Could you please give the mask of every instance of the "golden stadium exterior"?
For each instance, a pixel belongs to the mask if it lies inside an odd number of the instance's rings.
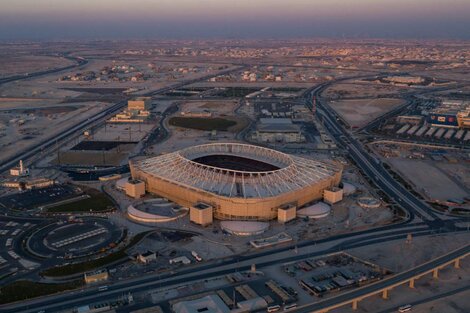
[[[282,153],[274,150],[252,145],[236,143],[215,143],[195,146],[171,153],[143,160],[130,162],[130,166],[132,177],[145,182],[146,191],[169,199],[183,206],[189,207],[199,202],[210,204],[214,209],[214,217],[223,220],[269,220],[277,218],[278,209],[287,205],[300,206],[323,197],[323,190],[339,185],[342,172],[342,167]]]

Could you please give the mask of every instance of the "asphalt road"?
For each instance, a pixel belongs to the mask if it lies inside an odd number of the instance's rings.
[[[454,295],[464,292],[466,292],[470,291],[470,285],[462,287],[449,291],[429,297],[415,301],[407,303],[404,305],[408,304],[412,305],[412,307],[422,304],[441,299]],[[393,309],[382,310],[382,311],[376,313],[393,313],[397,312],[397,308],[393,308]]]
[[[278,256],[270,251],[260,257],[256,256],[251,259],[243,258],[237,259],[221,260],[204,265],[194,267],[190,267],[177,272],[161,275],[151,274],[131,280],[116,283],[108,285],[108,290],[101,292],[97,292],[97,287],[55,295],[3,306],[0,307],[0,312],[35,312],[41,310],[46,310],[46,312],[52,312],[80,306],[96,302],[106,301],[108,299],[115,299],[125,293],[139,293],[164,286],[175,285],[220,276],[239,271],[249,270],[251,267],[251,263],[255,263],[258,269],[277,264],[285,263],[303,259],[307,257],[314,257],[349,249],[390,241],[401,239],[405,239],[408,233],[412,233],[414,238],[434,234],[434,231],[419,227],[416,231],[405,228],[405,231],[395,231],[381,235],[377,234],[360,238],[354,238],[344,239],[330,248],[322,250],[318,250],[305,254],[297,254],[293,251],[286,256]],[[316,245],[312,243],[313,250]]]
[[[351,158],[362,171],[366,175],[386,194],[393,200],[411,214],[413,219],[415,215],[432,227],[446,227],[445,222],[435,213],[431,207],[416,197],[391,176],[378,159],[369,155],[362,146],[362,144],[350,135],[346,129],[338,122],[338,118],[332,109],[322,101],[321,94],[331,83],[320,86],[313,90],[310,95],[310,99],[315,96],[317,105],[317,113],[321,118],[325,126],[336,141],[343,147],[347,149]],[[312,103],[308,99],[306,103]]]
[[[76,62],[76,64],[71,65],[63,67],[47,70],[39,71],[32,73],[25,74],[21,75],[16,75],[0,79],[0,85],[11,82],[29,79],[50,74],[59,72],[82,66],[87,64],[88,62],[85,58],[69,56],[68,53],[64,53],[57,56],[62,57]]]
[[[323,301],[313,304],[304,306],[294,311],[297,313],[308,313],[327,308],[335,304],[347,302],[360,297],[368,295],[377,291],[394,285],[401,282],[405,282],[409,279],[433,269],[433,268],[437,267],[465,254],[470,253],[470,245],[466,245],[466,246],[457,250],[416,267],[373,284],[365,286]]]
[[[124,100],[117,103],[86,120],[77,123],[58,135],[49,137],[38,144],[28,148],[27,150],[20,151],[14,156],[0,164],[0,173],[5,171],[14,166],[21,160],[24,161],[36,155],[40,152],[55,145],[59,142],[79,132],[84,130],[91,125],[105,119],[112,114],[117,112],[127,105],[127,100]],[[201,77],[187,80],[144,94],[143,96],[151,96],[169,91],[169,90],[177,88],[197,82],[206,80],[212,77],[225,74],[243,69],[245,67],[238,67],[229,69]],[[43,75],[46,73],[39,73],[38,75]]]
[[[196,268],[192,267],[164,275],[150,275],[109,285],[109,289],[103,292],[98,293],[96,288],[70,292],[32,300],[0,307],[0,312],[35,312],[43,309],[47,311],[55,311],[114,298],[129,292],[135,293],[144,292],[155,288],[194,281],[249,269],[252,263],[256,263],[258,268],[325,254],[372,244],[406,238],[407,234],[412,233],[414,237],[425,236],[440,232],[450,232],[458,230],[451,222],[445,222],[424,203],[416,198],[392,178],[377,160],[369,156],[359,143],[353,138],[338,124],[333,112],[327,107],[317,101],[319,108],[319,114],[323,117],[325,125],[337,141],[349,150],[351,157],[370,179],[390,197],[410,213],[408,221],[402,224],[397,224],[350,234],[336,236],[322,240],[297,243],[298,248],[311,247],[317,251],[304,255],[298,255],[293,253],[288,257],[278,255],[293,248],[291,247],[283,247],[241,257],[222,260],[201,265]],[[335,240],[339,241],[331,248],[319,251],[314,248],[316,244],[322,242],[334,242]],[[162,92],[195,82],[192,81],[162,89],[154,93]],[[326,85],[313,89],[312,95],[318,96]],[[406,278],[411,273],[406,272],[393,277]],[[375,288],[378,286],[372,285],[366,287]],[[420,267],[417,271],[426,269]]]

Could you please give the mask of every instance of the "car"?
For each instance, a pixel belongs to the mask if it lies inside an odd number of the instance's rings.
[[[403,313],[401,312],[406,312],[411,311],[412,306],[409,304],[407,305],[406,305],[399,307],[398,312]]]

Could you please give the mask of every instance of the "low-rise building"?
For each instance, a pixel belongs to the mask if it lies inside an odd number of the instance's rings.
[[[172,264],[178,264],[189,265],[191,262],[189,258],[185,256],[179,256],[181,257],[174,258],[169,260],[169,263]]]
[[[441,105],[440,105],[430,112],[427,122],[433,126],[444,127],[470,128],[470,101],[443,101]]]
[[[254,141],[268,143],[273,142],[294,143],[298,143],[305,142],[305,136],[302,134],[300,126],[296,124],[293,124],[291,118],[261,118],[259,123],[258,123],[256,131],[252,134],[252,138]]]
[[[423,120],[423,116],[419,115],[401,115],[403,116],[398,116],[396,119],[397,123],[401,124],[405,124],[420,125]]]
[[[28,176],[29,174],[29,169],[25,167],[22,160],[21,161],[20,159],[19,166],[11,168],[10,171],[10,175],[13,176],[20,176],[18,177]]]
[[[137,255],[137,260],[142,263],[145,264],[147,264],[156,261],[156,257],[157,257],[156,253],[151,251],[147,251],[147,252],[140,254]]]
[[[139,97],[137,98],[132,100],[128,100],[128,110],[131,111],[133,110],[138,111],[147,111],[151,109],[151,98],[149,97]]]
[[[108,271],[106,269],[102,269],[97,271],[85,273],[84,276],[85,283],[90,284],[99,282],[104,281],[106,281],[109,277]]]

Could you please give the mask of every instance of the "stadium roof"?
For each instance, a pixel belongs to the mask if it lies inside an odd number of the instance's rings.
[[[227,197],[254,198],[276,196],[280,194],[298,190],[317,183],[334,175],[341,170],[339,167],[313,160],[285,154],[277,151],[257,146],[237,143],[216,143],[196,146],[149,159],[133,162],[134,166],[150,175],[188,188],[192,188]],[[277,169],[271,170],[247,171],[233,169],[196,162],[194,160],[207,156],[224,157],[234,156],[234,162],[242,162],[239,160],[251,161],[269,164]]]

